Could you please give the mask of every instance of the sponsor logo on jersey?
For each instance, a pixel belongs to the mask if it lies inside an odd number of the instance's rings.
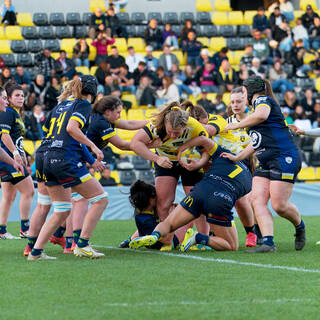
[[[293,160],[292,157],[286,157],[285,160],[288,164],[291,164]]]

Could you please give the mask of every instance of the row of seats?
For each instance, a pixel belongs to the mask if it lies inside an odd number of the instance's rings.
[[[297,177],[299,181],[315,181],[320,182],[320,167],[304,167],[306,168],[302,168]]]

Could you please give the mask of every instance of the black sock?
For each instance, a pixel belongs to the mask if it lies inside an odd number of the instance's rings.
[[[251,232],[252,233],[254,233],[254,228],[255,228],[253,224],[251,227],[244,227],[247,234]]]
[[[262,235],[258,224],[255,224],[254,227],[254,231],[257,236],[257,237],[261,239],[262,237]]]

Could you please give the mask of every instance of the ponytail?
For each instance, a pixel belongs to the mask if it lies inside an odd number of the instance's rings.
[[[58,98],[58,103],[60,103],[67,100],[70,96],[72,96],[76,99],[83,99],[84,97],[81,92],[82,92],[82,83],[80,79],[79,77],[79,79],[75,79],[70,81],[66,84],[62,93]]]
[[[208,113],[206,111],[202,106],[198,105],[193,105],[192,102],[188,101],[186,101],[182,103],[181,106],[189,115],[190,116],[199,121],[200,119],[204,119],[208,117]]]
[[[279,103],[273,92],[272,87],[272,86],[269,80],[265,79],[264,79],[266,86],[265,94],[268,96],[269,96],[274,100],[275,100],[278,105],[279,105]]]

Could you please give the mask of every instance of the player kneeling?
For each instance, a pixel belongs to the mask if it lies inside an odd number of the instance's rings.
[[[160,238],[165,236],[198,217],[202,214],[206,216],[207,220],[210,225],[210,236],[199,233],[194,233],[192,229],[189,229],[181,246],[181,251],[187,251],[193,244],[201,244],[206,245],[216,250],[231,250],[236,251],[238,248],[238,235],[236,227],[234,223],[232,209],[236,201],[250,192],[252,177],[247,167],[241,162],[234,163],[220,156],[225,150],[206,137],[202,136],[190,140],[179,149],[179,157],[184,150],[193,146],[202,146],[209,154],[212,162],[210,168],[204,177],[181,202],[166,219],[157,226],[151,235],[136,238],[130,242],[130,248],[136,248],[154,245]],[[206,165],[207,160],[204,156],[200,161],[190,159],[188,163],[180,162],[187,170],[196,170]]]

